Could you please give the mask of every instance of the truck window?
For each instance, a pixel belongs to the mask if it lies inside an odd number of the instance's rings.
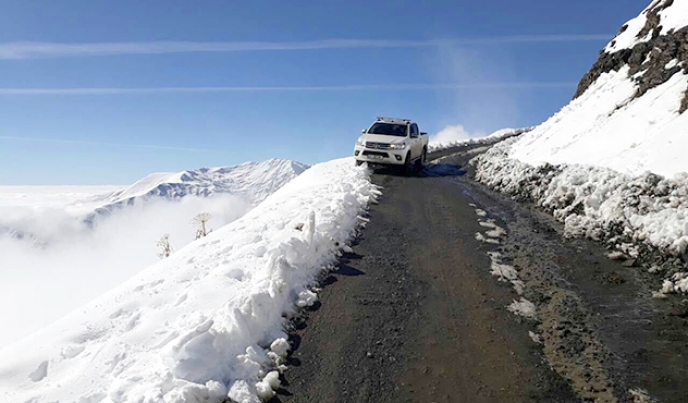
[[[407,135],[407,125],[403,124],[399,124],[385,123],[377,122],[371,126],[371,127],[368,131],[369,134],[374,134],[395,136],[406,137]]]
[[[418,136],[419,134],[417,123],[416,125],[415,123],[411,125],[411,134],[414,136]]]

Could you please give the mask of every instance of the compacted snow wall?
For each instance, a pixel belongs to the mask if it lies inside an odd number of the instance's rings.
[[[625,259],[629,265],[643,264],[666,278],[672,277],[686,270],[685,258],[688,246],[688,174],[678,175],[671,180],[649,172],[639,176],[629,176],[607,168],[576,164],[551,164],[531,165],[508,157],[509,150],[517,139],[510,139],[493,147],[484,154],[471,161],[476,167],[476,180],[517,200],[532,201],[552,214],[557,219],[565,223],[565,233],[570,236],[583,236],[603,242],[619,253],[610,255],[618,259]],[[666,292],[681,291],[688,292],[688,282],[685,290],[680,287]]]

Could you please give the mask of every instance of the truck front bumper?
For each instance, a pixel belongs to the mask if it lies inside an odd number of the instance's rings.
[[[357,161],[366,162],[373,164],[400,165],[404,164],[408,149],[369,149],[364,146],[356,145],[354,151],[354,156]]]

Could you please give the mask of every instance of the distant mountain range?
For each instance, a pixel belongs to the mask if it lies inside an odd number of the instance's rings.
[[[92,211],[81,217],[87,224],[92,224],[97,220],[107,216],[113,211],[131,206],[138,206],[157,199],[180,200],[187,196],[206,197],[229,194],[242,197],[251,205],[255,206],[293,179],[309,168],[309,166],[295,161],[283,159],[271,159],[263,162],[249,162],[234,166],[214,168],[204,168],[173,173],[155,173],[149,175],[130,186],[114,192],[90,197],[73,203],[94,206]],[[0,223],[0,234],[5,234],[17,239],[31,239],[38,244],[44,244],[37,237],[21,229],[12,228]]]
[[[114,193],[97,196],[86,200],[90,203],[97,202],[103,203],[101,207],[96,208],[95,213],[106,213],[115,208],[143,203],[154,198],[164,198],[170,200],[177,200],[187,196],[195,196],[206,197],[222,194],[230,194],[244,197],[251,205],[256,205],[310,167],[295,161],[283,159],[271,159],[263,162],[249,162],[234,166],[214,168],[204,168],[173,173],[155,173],[149,175],[130,186]]]

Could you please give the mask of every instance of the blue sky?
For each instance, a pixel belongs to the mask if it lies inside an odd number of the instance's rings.
[[[574,93],[576,84],[621,25],[648,5],[648,0],[457,1],[441,0],[407,1],[200,1],[49,1],[1,0],[0,27],[0,185],[77,184],[127,184],[155,171],[175,171],[278,157],[313,163],[348,155],[361,129],[379,115],[414,118],[424,131],[434,133],[449,125],[462,124],[471,134],[487,133],[500,128],[538,124],[565,105]]]

